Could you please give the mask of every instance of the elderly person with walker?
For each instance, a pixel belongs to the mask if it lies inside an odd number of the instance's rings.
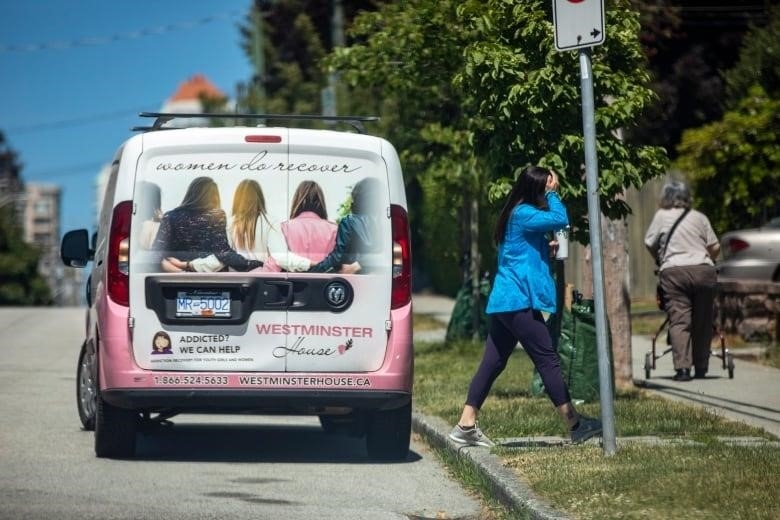
[[[710,349],[714,328],[714,303],[717,284],[717,273],[713,263],[720,251],[719,241],[708,219],[703,213],[691,208],[691,196],[688,186],[680,181],[670,181],[663,186],[660,195],[659,206],[645,234],[644,243],[658,265],[659,283],[666,301],[664,307],[669,319],[669,335],[675,372],[672,379],[676,381],[689,381],[693,378],[704,378],[708,369]],[[691,374],[692,366],[696,372]]]

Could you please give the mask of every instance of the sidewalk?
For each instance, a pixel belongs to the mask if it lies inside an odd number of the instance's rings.
[[[734,378],[729,380],[728,371],[722,368],[722,359],[712,356],[707,378],[683,382],[672,381],[673,372],[671,352],[656,359],[656,368],[650,372],[650,380],[645,377],[645,355],[652,350],[652,336],[632,336],[632,364],[634,384],[658,395],[703,407],[716,414],[762,428],[780,438],[780,369],[759,365],[735,356]],[[484,475],[497,498],[510,508],[528,511],[530,517],[537,519],[563,519],[565,515],[552,509],[536,497],[513,473],[503,466],[501,459],[482,447],[460,447],[448,438],[450,427],[443,420],[414,413],[412,428],[434,446],[462,457]],[[447,325],[454,303],[453,299],[437,295],[414,294],[413,299],[413,313],[431,315],[442,321],[442,329],[415,333],[415,341],[443,341]],[[566,444],[568,440],[555,437],[514,439],[493,439],[504,446],[537,446]],[[618,446],[627,442],[665,442],[655,438],[617,438]],[[663,336],[656,342],[656,356],[660,356],[667,348]],[[751,443],[757,439],[723,439],[728,442]],[[719,348],[713,353],[720,354]],[[587,442],[599,442],[595,439]]]
[[[723,360],[719,357],[711,356],[708,374],[705,379],[697,379],[687,382],[678,382],[671,379],[674,374],[671,351],[656,360],[656,370],[651,370],[650,379],[646,379],[644,367],[646,353],[652,351],[652,338],[648,336],[632,336],[632,366],[635,385],[644,388],[664,397],[683,401],[690,404],[702,406],[711,412],[732,420],[739,421],[762,428],[780,438],[780,369],[765,366],[739,358],[739,349],[729,351],[734,355],[734,378],[729,380],[728,370],[722,368]],[[668,347],[664,335],[656,341],[656,356],[660,356]],[[713,354],[722,354],[719,347],[713,350]]]

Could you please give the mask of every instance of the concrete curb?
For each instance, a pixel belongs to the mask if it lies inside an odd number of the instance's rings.
[[[530,518],[537,520],[567,520],[571,518],[554,509],[534,495],[530,489],[512,472],[504,466],[500,458],[490,453],[489,449],[482,447],[465,447],[458,445],[449,439],[448,435],[451,427],[439,418],[414,413],[412,419],[412,429],[432,445],[439,449],[445,450],[465,461],[486,477],[490,484],[492,492],[502,504],[510,510],[527,512]]]
[[[570,520],[569,516],[556,510],[535,495],[512,471],[505,467],[501,459],[483,447],[464,447],[453,442],[448,435],[451,427],[438,417],[432,417],[414,412],[412,419],[412,429],[434,447],[448,452],[464,461],[482,475],[488,482],[494,495],[504,507],[512,511],[525,513],[534,520]],[[496,443],[504,447],[519,449],[544,446],[562,446],[571,443],[567,440],[559,437],[534,437],[524,438],[494,439]],[[691,439],[671,439],[652,436],[617,438],[618,445],[642,444],[663,446],[678,445],[704,445]],[[751,437],[718,437],[718,441],[736,446],[758,447],[780,449],[780,442]]]

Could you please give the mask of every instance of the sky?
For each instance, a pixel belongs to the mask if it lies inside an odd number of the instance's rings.
[[[180,85],[195,74],[203,74],[231,99],[235,98],[236,84],[248,81],[252,74],[249,58],[241,48],[239,25],[245,22],[252,0],[0,0],[0,127],[10,148],[17,152],[24,182],[54,184],[62,187],[61,234],[76,228],[95,229],[95,179],[103,165],[110,162],[119,145],[132,135],[131,127],[148,124],[152,121],[136,116],[140,111],[159,111],[166,100],[174,94]]]

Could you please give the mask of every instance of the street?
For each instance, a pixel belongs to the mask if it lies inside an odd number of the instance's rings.
[[[75,373],[79,346],[83,338],[84,310],[80,308],[0,308],[0,335],[5,339],[0,367],[0,391],[3,397],[0,407],[0,518],[121,519],[163,518],[172,519],[250,518],[323,519],[479,518],[480,504],[451,479],[431,451],[416,439],[405,463],[381,464],[367,460],[363,441],[345,436],[324,434],[316,417],[182,415],[172,418],[174,424],[139,434],[135,460],[97,459],[93,450],[93,433],[81,430],[75,402]]]

